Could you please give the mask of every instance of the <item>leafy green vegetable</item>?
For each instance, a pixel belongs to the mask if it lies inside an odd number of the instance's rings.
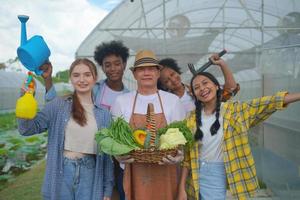
[[[133,131],[129,125],[123,118],[119,117],[112,121],[112,122],[109,128],[105,128],[100,130],[96,135],[96,140],[99,146],[100,150],[100,151],[106,153],[110,155],[119,155],[126,154],[135,149],[139,149],[138,145],[134,140],[133,135]]]
[[[179,128],[169,128],[166,133],[160,136],[160,149],[169,149],[174,148],[180,145],[184,145],[188,142],[187,141],[184,136],[182,132],[180,132]]]
[[[134,141],[133,131],[129,125],[122,117],[117,117],[111,124],[109,128],[101,129],[96,135],[96,140],[99,146],[101,152],[106,153],[110,155],[119,155],[126,154],[133,150],[140,149],[139,145]],[[182,133],[187,143],[186,147],[190,147],[193,143],[194,140],[191,132],[187,126],[185,121],[178,121],[170,124],[164,128],[158,129],[157,144],[159,141],[159,137],[167,132],[168,128],[178,128]],[[179,140],[175,138],[172,138],[174,143],[178,144],[182,144],[182,140]]]
[[[158,135],[160,136],[166,133],[169,128],[179,128],[180,132],[182,132],[184,136],[187,141],[187,147],[191,147],[192,146],[194,142],[194,138],[192,133],[189,128],[188,128],[186,124],[186,120],[182,120],[184,121],[176,121],[169,124],[166,127],[158,129]]]
[[[109,128],[110,134],[110,135],[116,142],[127,145],[134,148],[138,148],[138,144],[134,141],[133,132],[133,131],[129,125],[122,117],[118,117],[112,122]]]
[[[105,136],[105,133],[106,135],[108,129],[106,129],[103,134],[102,132],[96,134],[96,140],[99,146],[100,151],[110,155],[119,155],[126,154],[133,150],[134,148],[130,146],[116,142],[114,139],[108,136]]]

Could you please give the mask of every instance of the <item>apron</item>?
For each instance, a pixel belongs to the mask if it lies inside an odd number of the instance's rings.
[[[153,164],[135,163],[125,165],[124,180],[124,188],[127,200],[175,200],[177,195],[177,187],[178,183],[177,170],[177,165],[163,165]],[[133,129],[138,128],[145,127],[146,123],[146,115],[134,113],[135,106],[138,93],[136,93],[133,106],[132,113],[129,123]],[[154,114],[154,118],[156,122],[157,129],[167,126],[167,122],[165,117],[161,100],[159,93],[157,92],[159,99],[160,105],[163,113]]]

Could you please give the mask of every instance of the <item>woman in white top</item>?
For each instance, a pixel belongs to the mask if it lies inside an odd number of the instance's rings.
[[[216,78],[211,74],[207,72],[199,72],[191,79],[192,94],[196,100],[195,103],[196,108],[187,119],[187,125],[195,134],[194,136],[196,141],[192,148],[185,152],[185,157],[179,187],[178,200],[194,199],[209,200],[213,199],[226,200],[226,190],[228,188],[232,196],[237,199],[247,199],[254,196],[259,188],[258,180],[255,167],[255,162],[252,155],[248,135],[249,129],[261,123],[278,110],[282,110],[290,103],[300,101],[300,93],[295,93],[279,92],[272,96],[266,96],[242,102],[238,101],[228,101],[224,103],[221,102],[221,92],[220,85]]]

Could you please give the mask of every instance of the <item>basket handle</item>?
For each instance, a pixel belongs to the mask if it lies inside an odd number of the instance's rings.
[[[156,122],[154,116],[154,105],[151,103],[149,103],[147,109],[146,124],[147,128],[149,131],[151,135],[150,140],[150,147],[155,147],[156,131]]]

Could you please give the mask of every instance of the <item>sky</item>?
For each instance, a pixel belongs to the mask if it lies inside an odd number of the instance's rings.
[[[29,19],[26,24],[27,26],[27,38],[29,39],[35,35],[41,35],[47,44],[51,52],[50,59],[55,73],[62,70],[68,69],[74,58],[75,53],[80,44],[87,36],[111,10],[119,4],[122,0],[0,0],[0,11],[1,15],[0,20],[0,39],[2,40],[0,43],[0,63],[6,62],[17,57],[16,51],[20,44],[20,23],[17,17],[19,15],[28,15]]]

